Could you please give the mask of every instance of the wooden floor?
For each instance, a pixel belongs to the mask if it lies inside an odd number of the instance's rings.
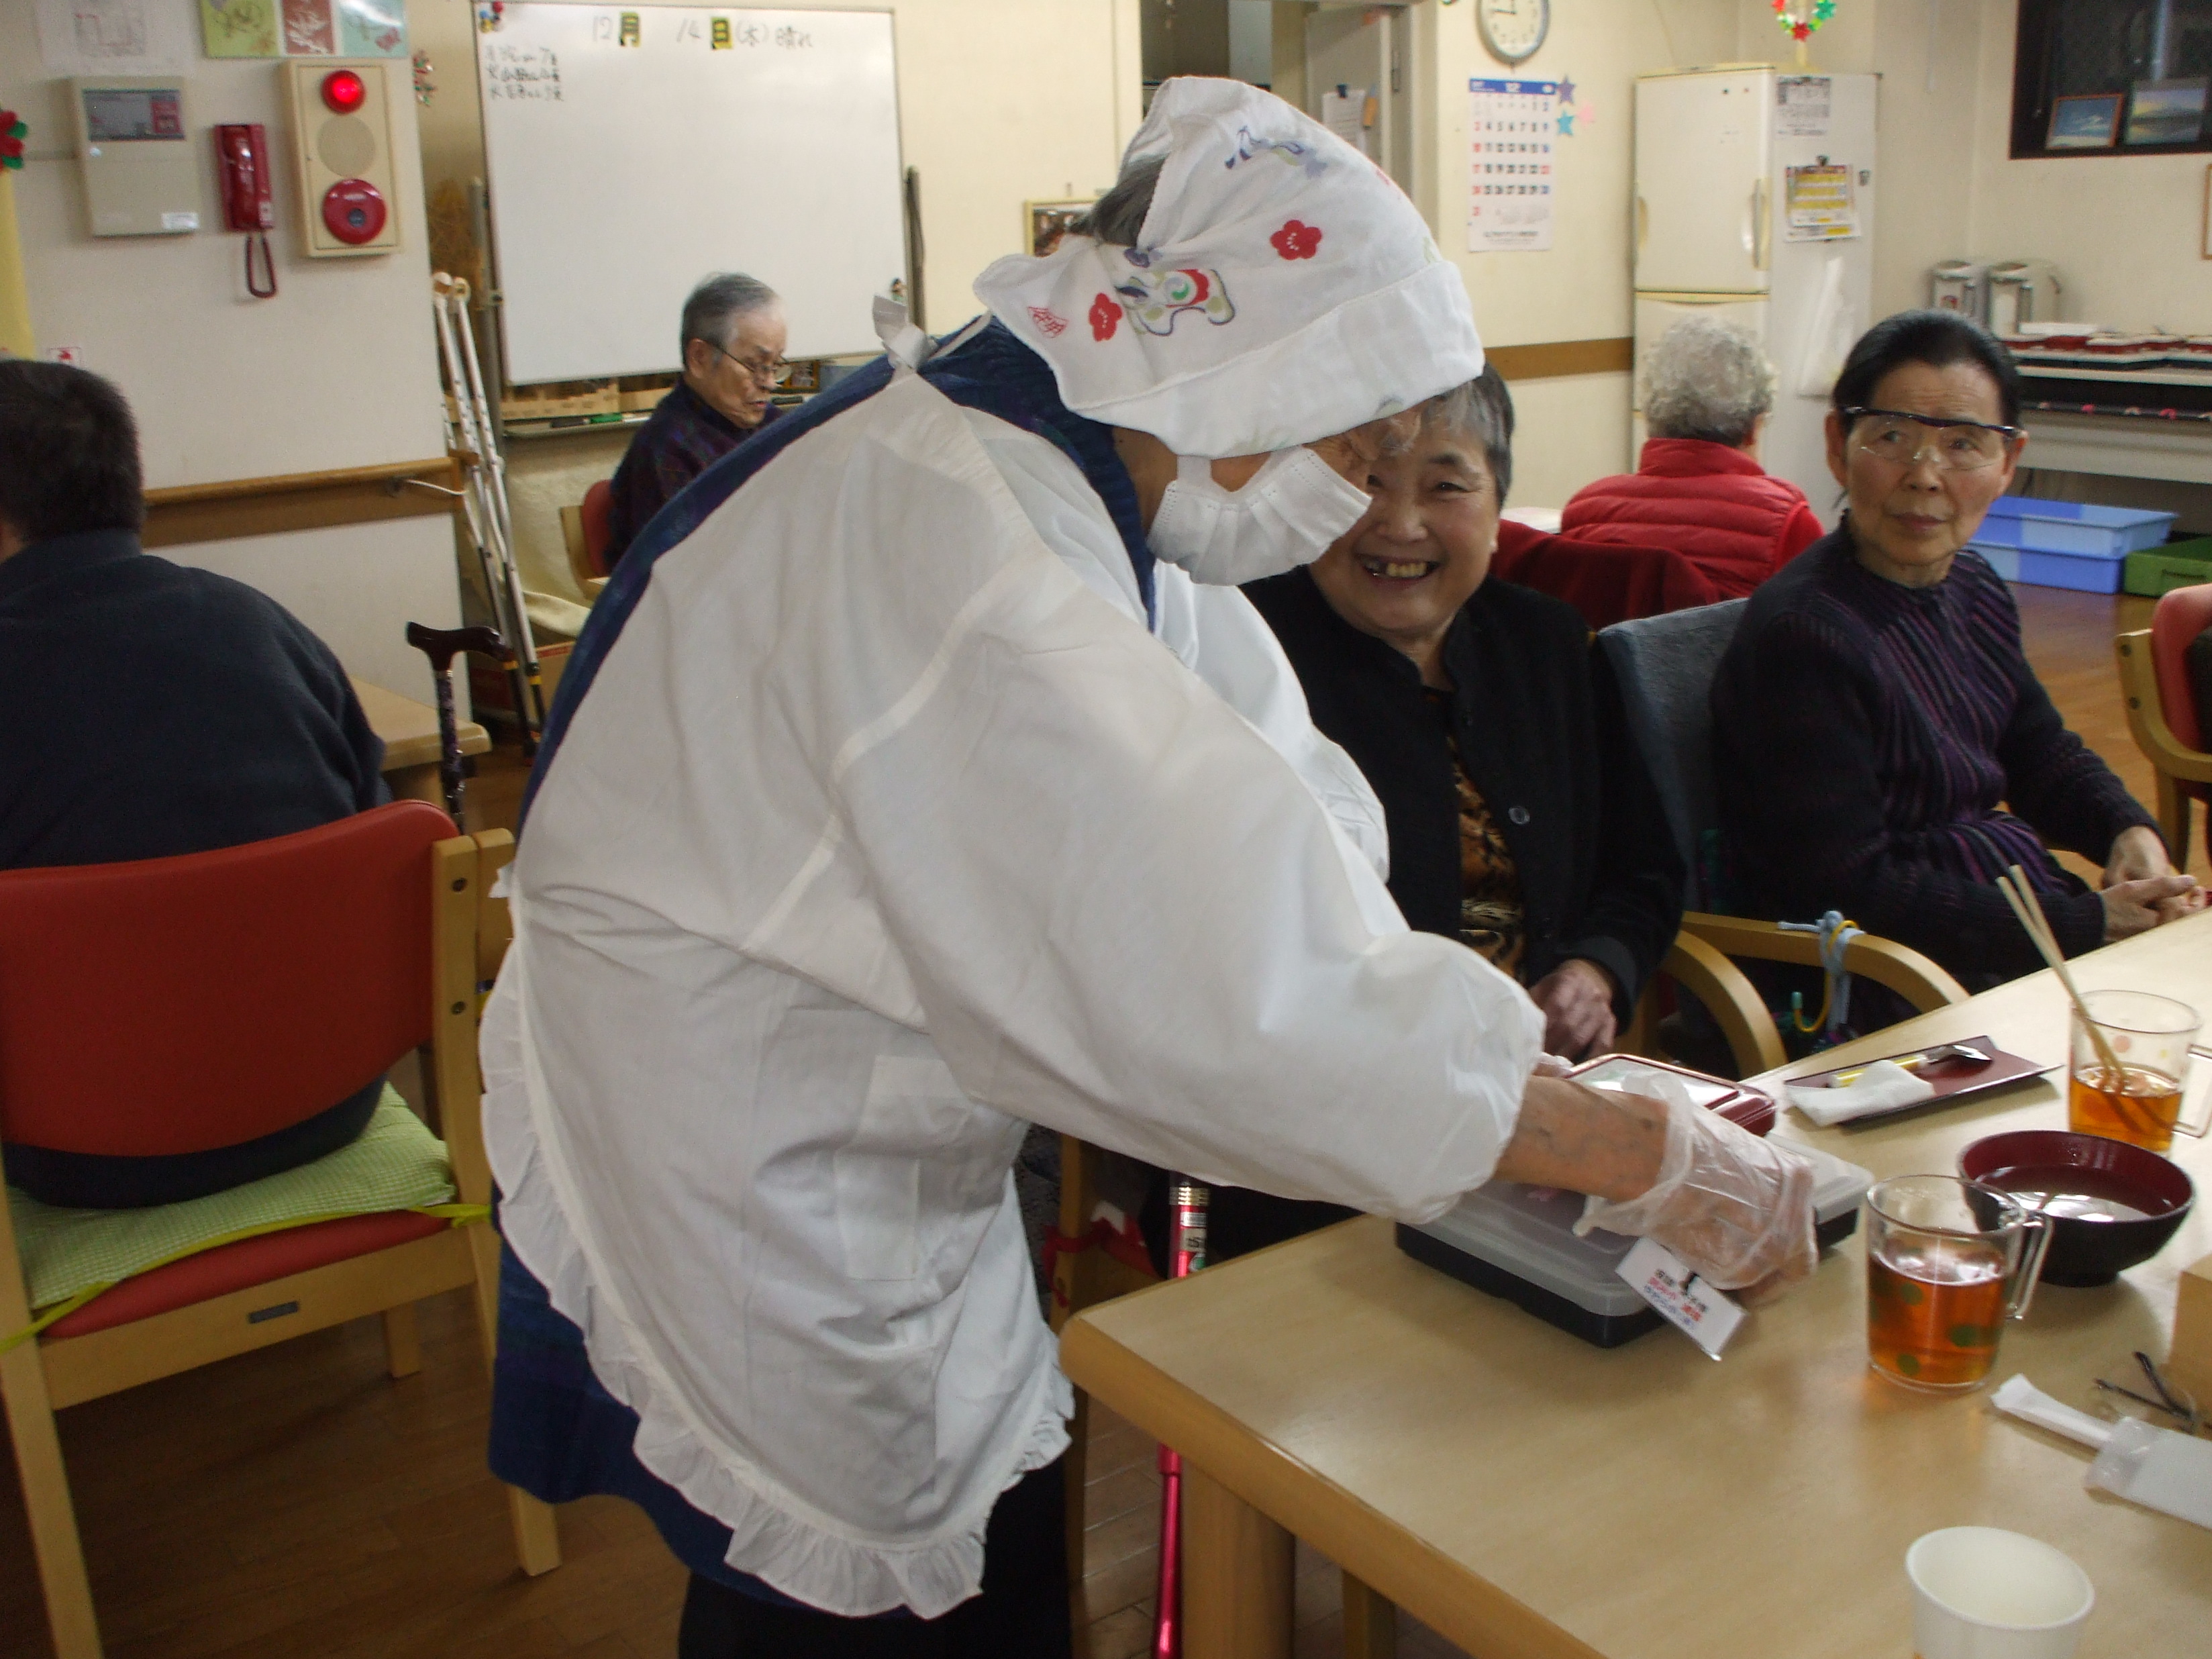
[[[501,1496],[483,1469],[489,1396],[466,1302],[458,1292],[423,1304],[423,1369],[398,1382],[384,1376],[379,1328],[362,1322],[70,1409],[60,1419],[94,1584],[111,1659],[671,1659],[684,1575],[638,1512],[616,1499],[587,1500],[562,1511],[566,1565],[540,1580],[524,1580],[514,1567]],[[1152,1442],[1102,1411],[1092,1424],[1085,1567],[1092,1659],[1129,1659],[1147,1650],[1159,1488]],[[2148,625],[2148,602],[2019,589],[2031,657],[2069,721],[2147,799],[2150,774],[2129,741],[2112,664],[2112,632]],[[42,1659],[49,1649],[12,1464],[0,1469],[0,1659]],[[1297,1581],[1301,1659],[1340,1654],[1337,1572],[1322,1559],[1302,1551]],[[514,758],[493,756],[477,784],[471,817],[511,823],[522,774]],[[1433,1659],[1455,1651],[1407,1620],[1401,1644],[1407,1659]],[[2200,835],[2191,867],[2206,873]]]

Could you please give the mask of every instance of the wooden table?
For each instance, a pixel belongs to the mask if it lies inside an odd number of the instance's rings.
[[[2081,1659],[2153,1659],[2212,1653],[2212,1533],[2083,1488],[2088,1451],[1993,1412],[1985,1390],[1961,1397],[1923,1396],[1881,1381],[1866,1368],[1863,1239],[1832,1251],[1809,1283],[1753,1317],[1717,1364],[1669,1330],[1602,1352],[1402,1255],[1385,1220],[1362,1218],[1085,1312],[1063,1335],[1062,1364],[1077,1383],[1187,1457],[1186,1619],[1188,1659],[1280,1659],[1290,1652],[1290,1534],[1304,1538],[1346,1569],[1347,1652],[1388,1653],[1395,1601],[1480,1659],[1904,1659],[1911,1646],[1904,1551],[1920,1533],[1955,1524],[1997,1524],[2047,1539],[2081,1562],[2098,1588]],[[2165,1354],[2181,1267],[2212,1251],[2212,1217],[2202,1203],[2162,1255],[2102,1289],[2040,1287],[2027,1320],[2006,1329],[1995,1377],[2021,1371],[2061,1400],[2087,1407],[2095,1375],[2120,1376],[2134,1348]],[[1783,1130],[1884,1176],[1953,1170],[1962,1146],[1998,1129],[2063,1126],[2063,1077],[1885,1124],[1820,1131],[1787,1112]],[[2068,1021],[2062,990],[2041,973],[1837,1051],[1844,1060],[1982,1033],[2031,1058],[2063,1060]],[[2166,991],[2212,1011],[2212,911],[2081,959],[2078,982]],[[2212,1147],[2178,1138],[2175,1158],[2212,1191]]]
[[[439,775],[440,740],[436,708],[356,678],[351,682],[370,725],[385,744],[382,769],[396,799],[417,799],[443,806],[444,801]],[[483,726],[472,721],[460,721],[456,728],[459,749],[464,755],[483,754],[491,749],[490,737]]]

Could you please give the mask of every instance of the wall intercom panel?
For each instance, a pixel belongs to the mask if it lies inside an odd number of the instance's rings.
[[[93,236],[185,234],[200,228],[201,176],[197,148],[188,142],[184,86],[179,78],[104,76],[72,79],[70,103]]]
[[[388,253],[400,246],[386,61],[349,62],[309,58],[289,61],[280,68],[301,198],[303,252],[314,258],[341,258]]]

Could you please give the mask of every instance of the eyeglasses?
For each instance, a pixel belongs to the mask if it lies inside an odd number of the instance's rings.
[[[781,358],[756,362],[739,357],[711,341],[702,341],[712,349],[734,363],[760,385],[772,387],[784,386],[791,379],[792,367],[788,362]]]
[[[1984,423],[1961,418],[1911,415],[1896,411],[1860,407],[1841,411],[1854,432],[1853,447],[1880,460],[1901,468],[1915,466],[1926,458],[1941,470],[1956,471],[1982,470],[2001,464],[2021,434],[2019,427]]]

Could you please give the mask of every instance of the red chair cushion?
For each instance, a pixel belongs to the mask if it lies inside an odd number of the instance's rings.
[[[170,859],[0,872],[0,1140],[69,1152],[125,1156],[174,1155],[234,1145],[290,1127],[359,1090],[431,1035],[431,846],[457,831],[441,810],[410,799],[272,841]]]
[[[2186,662],[2188,647],[2212,622],[2212,583],[2172,590],[2159,599],[2154,613],[2151,647],[2162,713],[2168,728],[2185,747],[2201,751],[2207,748],[2205,734],[2201,731]]]
[[[41,1340],[64,1340],[128,1323],[311,1269],[396,1246],[436,1233],[451,1224],[440,1217],[401,1211],[338,1218],[252,1237],[193,1255],[130,1279],[88,1302],[46,1329]]]
[[[611,481],[603,480],[593,483],[587,489],[581,506],[581,517],[586,560],[595,574],[603,576],[611,574],[607,555],[611,541]]]

